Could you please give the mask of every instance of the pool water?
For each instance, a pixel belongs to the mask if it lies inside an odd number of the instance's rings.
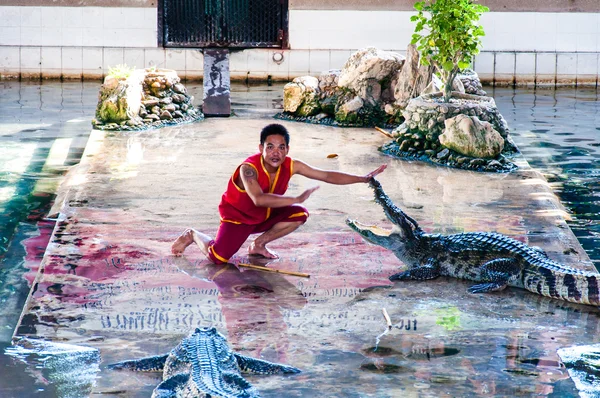
[[[496,88],[487,92],[495,98],[498,107],[511,129],[511,133],[522,153],[532,167],[540,171],[546,178],[572,217],[568,224],[590,257],[596,268],[600,270],[600,112],[599,91],[594,88],[564,88],[555,90],[541,89],[528,89]]]

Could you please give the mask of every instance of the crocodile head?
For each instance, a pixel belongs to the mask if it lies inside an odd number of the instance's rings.
[[[363,224],[356,220],[349,219],[345,221],[352,229],[360,234],[363,238],[369,242],[391,250],[402,260],[404,254],[408,247],[414,245],[419,239],[423,232],[418,225],[418,223],[394,204],[383,190],[380,183],[372,177],[369,183],[375,194],[375,202],[381,205],[387,217],[393,224],[393,228],[389,230],[376,226],[371,226]]]
[[[208,327],[206,328],[196,328],[194,332],[185,339],[185,340],[193,342],[195,347],[199,345],[207,348],[210,347],[210,350],[215,354],[222,354],[227,355],[231,351],[228,345],[227,340],[222,334],[218,332],[216,328],[212,327]]]
[[[203,374],[208,374],[215,375],[224,372],[237,371],[237,364],[233,352],[229,346],[226,338],[213,327],[207,328],[196,328],[194,332],[187,337],[171,352],[171,356],[175,359],[171,364],[167,363],[165,375],[171,376],[176,373],[180,373],[188,367]],[[227,385],[227,382],[222,382],[223,386]]]

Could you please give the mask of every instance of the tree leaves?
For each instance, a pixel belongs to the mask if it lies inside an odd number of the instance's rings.
[[[451,90],[453,80],[459,69],[464,69],[470,65],[474,56],[478,53],[481,46],[481,37],[485,35],[483,28],[478,23],[481,13],[489,11],[487,7],[474,3],[470,0],[427,0],[415,3],[414,7],[419,13],[411,18],[411,22],[417,22],[411,43],[416,45],[421,55],[420,63],[424,65],[434,64],[438,70],[441,78],[445,85],[445,90]],[[448,91],[444,98],[449,98]]]

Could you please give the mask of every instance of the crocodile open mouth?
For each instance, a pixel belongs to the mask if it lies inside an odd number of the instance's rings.
[[[358,231],[363,231],[367,230],[378,236],[389,236],[393,232],[390,230],[388,230],[380,227],[376,225],[367,225],[360,222],[356,220],[347,220],[348,225],[352,226]]]

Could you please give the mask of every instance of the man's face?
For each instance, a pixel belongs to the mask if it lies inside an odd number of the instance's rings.
[[[289,151],[289,146],[287,145],[283,136],[274,134],[276,135],[271,135],[266,138],[264,144],[259,145],[259,149],[262,155],[264,162],[265,166],[267,166],[267,169],[271,168],[270,172],[275,171],[282,163],[287,155]]]

